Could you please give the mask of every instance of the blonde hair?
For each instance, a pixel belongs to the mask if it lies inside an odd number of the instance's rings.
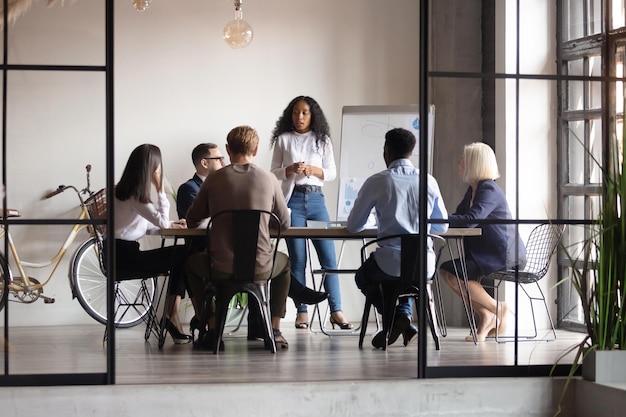
[[[463,177],[464,182],[471,184],[486,179],[494,180],[500,177],[499,171],[495,154],[491,147],[481,142],[475,142],[465,146],[463,152],[464,163],[465,169]]]
[[[242,126],[237,126],[230,131],[227,136],[227,141],[230,151],[234,154],[252,155],[257,147],[259,142],[259,137],[256,130],[249,126],[244,125]]]

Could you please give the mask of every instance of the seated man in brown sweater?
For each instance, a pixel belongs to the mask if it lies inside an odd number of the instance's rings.
[[[206,179],[187,213],[187,223],[189,228],[197,227],[201,221],[224,210],[243,209],[255,209],[271,211],[279,217],[282,230],[290,226],[290,215],[279,184],[275,176],[252,163],[258,151],[259,138],[256,131],[248,126],[238,126],[228,133],[226,149],[230,158],[231,164],[214,173]],[[274,270],[270,272],[273,253],[268,224],[261,224],[259,232],[259,249],[257,257],[256,275],[262,279],[271,279],[270,294],[270,306],[272,326],[277,348],[288,349],[288,344],[280,331],[280,322],[286,312],[286,300],[288,296],[290,284],[290,263],[287,255],[279,252],[276,258]],[[232,253],[227,249],[230,238],[230,230],[211,230],[212,252],[212,275],[219,278],[232,273]],[[186,268],[190,285],[194,293],[202,295],[208,275],[207,251],[189,256]],[[215,343],[214,323],[210,320],[208,324],[209,330],[207,348],[212,348]]]

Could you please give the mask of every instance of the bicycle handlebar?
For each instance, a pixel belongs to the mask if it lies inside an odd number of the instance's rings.
[[[70,188],[74,190],[78,195],[81,200],[81,203],[83,203],[83,199],[81,197],[80,193],[85,193],[91,195],[92,193],[90,189],[90,174],[92,166],[89,164],[85,167],[87,175],[87,187],[79,192],[77,188],[71,185],[65,186],[67,185],[59,185],[57,189],[44,195],[42,199],[48,199],[53,197],[61,193]]]
[[[57,195],[65,191],[66,189],[71,187],[72,186],[68,187],[63,185],[59,185],[59,186],[56,190],[46,194],[43,198],[48,199]]]
[[[51,198],[58,194],[60,194],[64,191],[63,190],[59,188],[58,190],[55,190],[50,193],[47,194],[42,197],[44,198]]]

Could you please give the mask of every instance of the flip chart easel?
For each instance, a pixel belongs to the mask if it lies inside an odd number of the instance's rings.
[[[341,145],[340,150],[339,189],[337,216],[338,221],[346,220],[363,182],[370,176],[387,168],[383,156],[384,134],[394,128],[401,127],[412,131],[419,141],[419,134],[420,125],[418,105],[391,105],[389,106],[344,106],[342,113]],[[429,160],[428,173],[432,172],[435,106],[431,104],[428,114],[428,150]],[[411,158],[414,165],[419,168],[419,142]],[[369,226],[374,221],[372,215]]]

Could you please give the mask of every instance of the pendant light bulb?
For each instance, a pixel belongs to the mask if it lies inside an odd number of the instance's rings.
[[[132,0],[133,5],[136,10],[139,11],[143,11],[149,7],[151,0]]]
[[[241,7],[242,1],[240,0],[234,0],[235,10],[235,18],[226,24],[223,31],[223,39],[232,49],[239,49],[247,47],[251,42],[253,38],[253,31],[251,26],[243,19],[243,15]]]

